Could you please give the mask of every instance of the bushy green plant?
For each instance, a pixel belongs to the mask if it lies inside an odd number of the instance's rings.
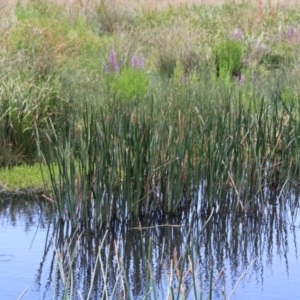
[[[229,39],[221,42],[218,46],[216,53],[216,62],[217,74],[220,78],[224,79],[228,78],[228,76],[232,77],[233,76],[239,76],[241,72],[242,67],[242,63],[243,47],[242,42],[238,40],[229,40]]]
[[[127,67],[121,71],[119,75],[114,77],[111,88],[113,93],[115,93],[116,97],[127,102],[131,102],[134,99],[139,98],[143,98],[147,91],[148,83],[148,79],[147,75],[143,70],[136,68]]]

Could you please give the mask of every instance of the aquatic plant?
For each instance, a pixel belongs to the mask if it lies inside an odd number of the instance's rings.
[[[82,112],[75,110],[70,115],[68,130],[57,132],[50,119],[48,130],[50,139],[41,152],[51,175],[55,201],[58,203],[61,220],[71,218],[73,226],[83,225],[87,229],[100,228],[114,219],[124,220],[129,217],[145,218],[154,214],[161,217],[174,215],[189,207],[191,202],[204,207],[209,211],[215,206],[220,208],[224,206],[237,213],[257,214],[263,210],[265,200],[256,196],[262,195],[269,189],[278,190],[282,182],[286,187],[293,182],[290,175],[284,176],[278,168],[283,168],[291,163],[291,158],[296,161],[298,129],[294,129],[293,105],[289,109],[289,117],[284,116],[285,107],[278,98],[277,92],[268,100],[246,100],[238,85],[236,93],[221,84],[215,94],[210,95],[215,100],[221,95],[220,100],[201,101],[199,94],[184,103],[178,102],[176,96],[189,95],[188,91],[184,94],[172,90],[174,101],[170,107],[162,98],[160,104],[152,102],[134,104],[114,101],[109,108],[99,107],[87,108]],[[198,189],[203,185],[201,199],[193,197],[193,191]],[[59,171],[55,176],[52,168],[53,162],[57,163]],[[295,165],[294,174],[300,171]]]

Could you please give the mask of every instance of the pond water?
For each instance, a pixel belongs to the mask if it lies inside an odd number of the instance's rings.
[[[127,296],[123,299],[155,299],[167,299],[170,285],[176,295],[180,290],[186,292],[190,289],[187,299],[200,299],[200,293],[203,289],[204,299],[208,296],[210,277],[214,283],[212,299],[228,299],[234,289],[234,293],[231,299],[299,299],[300,267],[298,255],[300,238],[300,224],[298,198],[293,193],[286,200],[271,205],[267,204],[263,214],[256,216],[234,216],[228,213],[217,212],[203,228],[207,220],[196,210],[192,213],[182,215],[165,226],[161,227],[157,220],[142,225],[135,221],[124,224],[115,223],[108,231],[104,230],[92,236],[75,232],[66,224],[57,223],[50,204],[40,199],[5,195],[0,198],[0,281],[1,299],[16,299],[28,288],[22,299],[62,299],[64,289],[62,274],[72,274],[73,292],[72,299],[86,299],[91,285],[91,299],[121,299],[126,289]],[[179,286],[179,276],[183,278]],[[70,269],[70,259],[72,259],[72,268]],[[58,261],[62,262],[60,271]]]

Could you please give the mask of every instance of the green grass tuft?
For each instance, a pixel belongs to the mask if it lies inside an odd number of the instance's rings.
[[[31,166],[27,165],[16,166],[10,169],[6,168],[0,168],[0,186],[5,190],[11,191],[26,190],[32,189],[35,190],[40,190],[45,188],[43,187],[49,188],[50,179],[46,172],[46,166],[41,166],[37,163]],[[44,177],[41,174],[41,170],[43,171]]]

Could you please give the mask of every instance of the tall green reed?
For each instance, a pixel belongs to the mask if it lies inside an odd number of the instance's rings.
[[[213,207],[226,208],[238,213],[257,213],[264,208],[264,195],[266,190],[276,190],[282,181],[287,180],[285,186],[294,182],[279,169],[283,165],[287,166],[297,160],[294,155],[298,139],[294,127],[295,119],[285,114],[285,109],[278,98],[278,92],[271,93],[268,97],[248,94],[237,85],[232,84],[228,89],[228,83],[211,81],[214,91],[202,98],[201,93],[191,92],[192,84],[185,84],[180,88],[170,88],[157,99],[155,94],[144,97],[145,101],[136,99],[131,101],[117,97],[109,100],[109,105],[98,106],[91,102],[77,108],[73,107],[68,116],[68,131],[57,131],[51,118],[48,124],[48,145],[44,149],[45,164],[49,165],[53,162],[61,163],[59,176],[52,181],[56,201],[60,203],[59,213],[62,217],[65,208],[71,214],[72,223],[76,228],[76,220],[87,228],[98,228],[114,219],[122,219],[132,216],[141,218],[152,214],[172,216],[189,207],[193,191],[199,188],[199,182],[203,181],[204,190],[203,198],[196,201],[210,212]],[[295,109],[291,107],[290,116]]]
[[[124,104],[114,103],[110,110],[102,108],[91,111],[88,107],[81,113],[75,112],[69,115],[68,125],[69,133],[64,130],[57,132],[52,122],[48,123],[49,136],[48,145],[42,151],[45,162],[52,173],[50,165],[54,162],[58,163],[59,172],[58,179],[53,175],[52,185],[53,183],[55,197],[60,204],[60,214],[62,218],[64,199],[69,207],[80,206],[80,219],[87,221],[95,213],[94,223],[99,224],[107,222],[112,218],[128,215],[141,216],[148,213],[152,210],[160,209],[170,213],[175,212],[181,197],[183,185],[187,178],[188,151],[192,152],[190,145],[189,118],[185,118],[179,111],[174,120],[171,114],[158,126],[154,123],[153,114],[142,106],[129,105],[128,110],[124,111]],[[177,189],[172,191],[171,187],[173,179],[177,178]],[[71,210],[73,225],[76,218],[74,209]],[[190,184],[186,184],[187,190]]]

